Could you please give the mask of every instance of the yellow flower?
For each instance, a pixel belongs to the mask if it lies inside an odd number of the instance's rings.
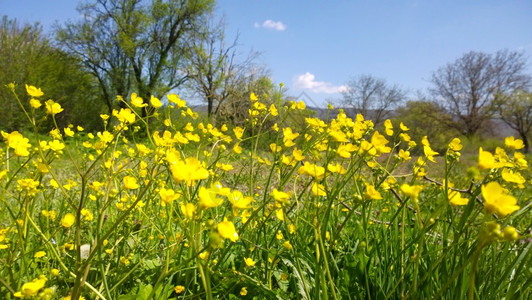
[[[248,196],[249,197],[245,197],[242,192],[238,191],[239,190],[234,190],[227,196],[230,203],[232,203],[234,209],[235,208],[241,209],[245,209],[249,208],[249,204],[252,202],[253,198]]]
[[[288,250],[292,250],[293,248],[293,247],[289,241],[287,240],[283,243],[283,247]]]
[[[409,186],[411,185],[404,183],[406,184],[401,185],[401,187],[400,188],[404,195],[411,197],[413,199],[417,199],[419,195],[423,188],[423,186],[419,185],[415,185]]]
[[[224,199],[216,197],[218,196],[216,192],[212,189],[208,189],[203,186],[199,188],[198,194],[200,206],[203,208],[209,208],[216,207],[222,204]]]
[[[423,149],[424,149],[424,153],[428,160],[435,163],[434,156],[440,154],[432,149],[430,146],[424,146]]]
[[[233,131],[235,135],[235,136],[238,140],[242,140],[243,132],[244,134],[244,129],[238,126],[234,128],[233,127]]]
[[[244,258],[245,263],[248,267],[252,267],[257,263],[251,258]]]
[[[520,208],[517,204],[517,199],[514,197],[508,194],[508,191],[502,188],[499,183],[495,182],[490,182],[487,184],[481,186],[481,192],[484,199],[484,207],[487,213],[492,213],[496,212],[499,216],[503,217],[507,215],[512,213]]]
[[[403,131],[407,131],[410,129],[405,125],[402,123],[404,122],[400,122],[400,129]]]
[[[40,108],[38,107],[42,106],[41,102],[38,100],[34,98],[30,99],[30,106],[35,109]]]
[[[209,171],[204,167],[200,161],[193,157],[188,157],[184,161],[170,162],[170,170],[174,179],[177,183],[184,181],[187,186],[192,186],[197,180],[201,180],[206,179],[209,175]]]
[[[75,222],[75,218],[76,219],[74,215],[70,213],[67,213],[61,220],[61,224],[63,227],[68,228],[72,226]]]
[[[71,137],[72,137],[76,134],[75,133],[71,128],[68,127],[64,129],[65,135]]]
[[[31,144],[29,143],[29,139],[24,137],[17,131],[13,131],[12,133],[8,134],[2,131],[1,133],[4,138],[7,141],[7,145],[11,148],[15,150],[15,155],[20,156],[28,156],[29,152],[28,148],[30,148]]]
[[[303,175],[303,174],[308,175],[314,177],[315,180],[320,181],[322,180],[325,175],[325,168],[308,162],[305,162],[303,166],[298,169],[298,174]]]
[[[179,108],[186,107],[186,101],[181,99],[180,98],[177,94],[172,94],[174,93],[167,95],[167,100],[168,98],[169,102],[176,104],[176,107]]]
[[[157,98],[152,95],[150,101],[151,105],[155,108],[158,108],[162,106],[162,102]]]
[[[28,86],[27,84],[25,85],[27,93],[32,97],[39,97],[43,95],[44,94],[41,89],[42,88],[37,88],[34,86]]]
[[[46,256],[46,252],[44,251],[38,251],[34,254],[34,258],[40,258]]]
[[[246,287],[242,287],[240,291],[240,295],[242,296],[246,296],[248,292]]]
[[[314,196],[326,196],[325,187],[321,184],[319,184],[315,182],[312,185],[311,190]]]
[[[14,294],[15,297],[22,298],[31,298],[37,296],[37,295],[42,288],[44,288],[45,284],[47,280],[44,276],[39,277],[41,278],[37,278],[29,282],[23,284],[20,291]]]
[[[456,206],[467,205],[470,199],[461,197],[461,195],[458,191],[454,191],[449,189],[448,191],[448,195],[449,201],[451,205]]]
[[[496,162],[494,157],[493,154],[487,151],[483,151],[482,147],[480,147],[479,150],[478,167],[481,169],[487,169],[498,168],[503,167],[503,164],[499,162]]]
[[[49,148],[54,151],[59,151],[65,148],[65,144],[58,140],[56,140],[54,139],[53,141],[48,143]]]
[[[505,138],[505,145],[508,149],[517,150],[524,148],[524,145],[523,140],[519,139],[516,139],[512,136]]]
[[[451,150],[456,152],[462,150],[463,146],[462,144],[461,146],[461,142],[459,138],[455,138],[449,143],[448,148]]]
[[[234,225],[232,222],[227,220],[227,218],[224,218],[224,221],[220,222],[217,226],[218,232],[222,238],[226,239],[230,239],[233,243],[237,241],[239,237]]]
[[[123,183],[125,188],[128,189],[134,190],[139,188],[139,185],[136,178],[128,175],[123,178]]]
[[[281,203],[286,204],[288,201],[290,197],[291,196],[287,193],[280,191],[278,191],[275,187],[270,195],[277,201]]]
[[[48,114],[54,115],[59,113],[63,111],[63,109],[59,103],[57,103],[50,99],[45,102],[46,109]]]
[[[159,191],[159,194],[161,198],[161,204],[162,206],[166,206],[168,204],[172,203],[172,202],[180,197],[180,194],[175,192],[174,190],[170,189],[161,188]]]
[[[81,211],[81,215],[83,216],[85,220],[90,221],[92,221],[94,219],[94,215],[92,213],[89,209],[83,208]]]
[[[518,239],[519,237],[519,235],[516,229],[512,226],[509,226],[505,227],[502,233],[503,234],[503,238],[509,241],[513,241]]]
[[[368,198],[372,199],[377,200],[383,199],[382,196],[379,191],[377,191],[373,185],[366,183],[366,190],[365,194]]]
[[[180,209],[184,216],[190,219],[193,217],[196,211],[196,207],[194,204],[190,203],[181,203]]]
[[[269,149],[273,152],[271,153],[276,153],[281,151],[282,147],[277,145],[278,144],[272,143],[271,143],[269,147],[271,148]]]
[[[256,97],[255,93],[252,92],[250,95],[250,101],[253,102],[258,100],[257,95]]]
[[[131,100],[131,104],[136,107],[146,107],[147,105],[148,104],[144,103],[143,99],[136,94],[137,93],[132,93],[130,98]]]
[[[179,294],[185,291],[185,287],[181,285],[176,285],[178,286],[175,286],[174,290],[176,294]]]
[[[269,111],[272,116],[276,116],[278,115],[278,111],[274,104],[271,104],[269,108]]]
[[[127,123],[131,124],[135,122],[135,118],[136,118],[135,114],[128,108],[123,108],[118,112],[115,110],[113,110],[113,116],[114,116],[122,123]]]
[[[399,158],[401,158],[402,161],[407,161],[411,159],[410,154],[410,152],[408,151],[406,151],[402,149],[400,149],[398,154]]]
[[[502,179],[506,181],[507,182],[515,183],[521,185],[525,183],[527,181],[526,180],[519,172],[515,172],[506,168],[504,168],[501,173]]]
[[[386,119],[384,123],[385,129],[385,131],[386,135],[391,136],[393,135],[393,127],[392,122],[388,119]]]
[[[57,277],[59,275],[60,271],[57,269],[55,268],[50,271],[51,275]]]
[[[387,153],[391,152],[391,148],[385,145],[389,142],[383,135],[382,135],[377,131],[375,131],[371,138],[371,144],[375,147],[376,153],[377,156],[383,153]]]

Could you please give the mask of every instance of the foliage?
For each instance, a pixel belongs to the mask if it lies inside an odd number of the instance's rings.
[[[426,135],[431,142],[432,147],[438,151],[443,152],[451,140],[459,134],[459,132],[450,128],[445,125],[453,122],[451,116],[445,112],[445,109],[434,102],[430,101],[407,101],[404,105],[399,107],[395,112],[394,123],[404,122],[410,129],[409,134],[413,140],[419,141]]]
[[[480,52],[470,51],[452,63],[450,63],[434,72],[431,80],[433,85],[431,91],[436,101],[444,103],[444,106],[457,122],[449,124],[454,128],[469,137],[477,133],[494,114],[493,105],[496,95],[512,93],[513,91],[525,89],[532,83],[532,76],[526,73],[526,59],[523,53],[502,50],[493,55]]]
[[[265,95],[248,94],[248,112],[242,125],[232,128],[194,121],[198,116],[176,94],[169,94],[167,107],[153,100],[154,116],[142,118],[143,101],[122,102],[127,107],[101,116],[104,130],[85,134],[57,127],[56,118],[66,112],[39,88],[26,86],[27,96],[19,97],[10,86],[18,106],[30,103],[26,114],[32,128],[40,125],[33,116],[45,112],[54,122],[50,137],[35,136],[35,143],[19,132],[1,132],[6,144],[0,155],[0,216],[0,298],[51,298],[150,299],[203,298],[291,299],[442,298],[492,298],[525,299],[530,294],[531,206],[530,163],[520,151],[519,139],[509,138],[493,152],[479,148],[476,166],[466,182],[465,174],[453,172],[461,163],[462,141],[453,138],[438,155],[427,138],[407,142],[411,128],[385,120],[382,133],[360,114],[351,120],[342,110],[328,122],[308,117],[302,127],[286,126],[291,114],[305,108],[304,102],[265,106]],[[273,122],[274,142],[265,149],[259,147],[264,133],[272,128],[266,122]],[[164,129],[154,130],[147,118],[163,118]],[[146,139],[139,139],[139,123],[143,123]],[[412,157],[409,151],[423,149],[420,157]],[[444,170],[440,177],[432,171],[439,166]],[[244,150],[240,145],[245,142],[251,146]],[[60,175],[66,168],[73,171]]]
[[[115,94],[126,98],[132,91],[136,91],[147,104],[152,95],[164,94],[181,85],[187,79],[183,71],[185,58],[188,50],[184,41],[192,37],[194,32],[200,29],[200,22],[213,7],[213,0],[174,0],[145,2],[140,0],[97,0],[78,9],[85,18],[78,23],[68,23],[62,28],[58,29],[57,36],[59,42],[68,51],[80,57],[93,76],[98,80],[102,96],[110,113],[115,106]],[[143,117],[147,114],[147,108],[143,108]]]
[[[0,129],[12,131],[30,129],[26,117],[13,101],[9,101],[12,96],[10,90],[3,85],[7,83],[17,83],[26,82],[40,86],[47,91],[47,95],[63,105],[67,109],[66,113],[58,117],[59,126],[64,127],[81,119],[88,130],[95,130],[101,127],[98,116],[101,106],[94,104],[94,98],[93,94],[94,86],[92,79],[83,72],[79,62],[73,57],[52,46],[47,39],[43,37],[42,30],[38,24],[20,26],[17,21],[3,17],[0,26],[0,64],[2,71],[0,75],[0,80],[3,84],[0,88],[0,96],[1,101],[0,112],[2,119]],[[18,84],[15,91],[20,97],[26,94],[24,85]],[[47,126],[52,125],[50,120],[43,120]],[[25,108],[29,110],[29,105],[25,104]]]

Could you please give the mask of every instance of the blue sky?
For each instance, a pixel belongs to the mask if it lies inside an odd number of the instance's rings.
[[[471,50],[493,53],[499,50],[523,51],[528,58],[528,71],[532,72],[532,0],[471,0],[465,1],[453,0],[377,0],[337,1],[219,0],[217,4],[217,15],[224,15],[227,26],[226,31],[229,41],[239,32],[239,50],[244,56],[252,49],[262,53],[258,61],[268,67],[275,82],[285,84],[290,95],[297,96],[305,91],[315,103],[323,105],[328,100],[340,99],[344,85],[351,77],[367,74],[382,78],[409,91],[412,98],[418,90],[424,91],[430,84],[429,80],[432,72]],[[0,15],[6,15],[24,22],[40,22],[48,31],[56,21],[61,23],[68,19],[76,21],[79,17],[75,9],[78,1],[72,0],[0,0]]]

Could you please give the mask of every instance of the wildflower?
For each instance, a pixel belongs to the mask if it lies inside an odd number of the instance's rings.
[[[256,260],[255,262],[252,258],[247,257],[249,258],[244,258],[245,263],[248,267],[252,267],[256,264]]]
[[[67,127],[68,128],[64,128],[65,135],[71,137],[72,137],[76,134],[75,133],[71,128]]]
[[[512,213],[520,208],[517,204],[517,199],[514,197],[508,194],[508,191],[502,188],[499,183],[495,182],[490,182],[487,184],[481,186],[481,193],[485,200],[484,205],[486,212],[491,213],[495,212],[502,217]]]
[[[256,95],[254,95],[256,94],[252,92],[250,95],[250,100],[251,102],[258,101],[258,99]]]
[[[174,287],[174,290],[176,294],[179,294],[185,291],[185,287],[181,285],[178,285]]]
[[[57,103],[50,99],[45,102],[46,110],[47,110],[47,114],[54,115],[55,115],[63,111],[63,109],[59,103]]]
[[[46,256],[46,252],[44,251],[38,251],[34,254],[34,258],[40,258]]]
[[[249,208],[249,204],[252,202],[253,198],[248,196],[249,197],[244,197],[243,193],[237,190],[234,190],[227,196],[230,203],[232,203],[234,209],[235,208],[241,209],[245,209]]]
[[[518,239],[519,237],[519,235],[516,229],[512,226],[509,226],[505,227],[502,233],[503,234],[503,238],[509,241],[513,241]]]
[[[515,172],[506,168],[504,168],[501,173],[502,179],[506,181],[507,182],[515,183],[521,185],[525,183],[527,181],[526,180],[519,172]]]
[[[52,276],[57,277],[59,275],[60,271],[58,269],[54,268],[50,271],[50,272]]]
[[[162,106],[162,102],[157,98],[152,95],[151,96],[150,102],[151,104],[154,108],[158,108]]]
[[[298,174],[303,175],[303,174],[308,175],[314,177],[315,180],[320,181],[322,180],[325,175],[325,168],[308,162],[305,162],[303,166],[298,169]]]
[[[352,152],[358,149],[357,148],[356,146],[351,144],[352,143],[349,143],[345,144],[339,145],[336,151],[338,155],[344,158],[350,158],[351,156],[351,152]]]
[[[71,213],[67,213],[61,220],[61,225],[66,228],[70,228],[75,222],[76,217],[72,214]]]
[[[9,134],[6,133],[2,131],[1,133],[3,137],[7,142],[7,145],[11,148],[15,150],[15,155],[20,156],[28,156],[29,154],[28,148],[30,148],[31,144],[29,143],[29,139],[24,137],[18,131],[14,131]]]
[[[174,179],[177,183],[184,181],[187,186],[192,186],[197,180],[201,180],[206,179],[209,175],[209,171],[203,167],[200,161],[193,157],[188,157],[184,161],[170,162],[170,170]]]
[[[332,173],[337,173],[342,175],[347,173],[347,171],[341,164],[337,163],[338,164],[328,164],[326,169]]]
[[[400,122],[400,129],[403,131],[407,131],[410,129],[405,125],[402,123],[404,122]]]
[[[172,103],[176,104],[177,108],[185,107],[186,105],[185,101],[180,99],[179,96],[179,95],[172,93],[173,94],[166,95],[166,100],[167,98],[169,102]]]
[[[403,161],[407,161],[411,159],[410,154],[410,152],[406,150],[400,149],[398,154],[399,158]]]
[[[128,108],[121,108],[120,111],[113,110],[113,116],[114,116],[122,123],[127,124],[131,124],[135,122],[135,118],[136,118],[135,114]]]
[[[461,142],[459,138],[455,138],[449,143],[448,148],[452,151],[457,152],[461,150],[462,150],[463,146],[462,144],[461,146]]]
[[[94,219],[94,215],[93,214],[89,209],[83,208],[80,213],[81,213],[81,214],[84,218],[84,219],[88,221],[92,221]]]
[[[292,250],[293,248],[293,247],[289,241],[287,240],[283,243],[283,247],[287,250]]]
[[[43,276],[40,277],[35,279],[30,282],[28,282],[23,284],[20,291],[15,293],[14,296],[18,298],[31,298],[37,296],[37,295],[41,289],[45,286],[47,279]]]
[[[233,243],[237,241],[239,237],[234,225],[232,222],[227,220],[227,218],[224,218],[224,221],[220,222],[217,226],[218,232],[222,238],[226,239],[230,239]]]
[[[383,135],[382,135],[377,131],[375,131],[371,138],[371,144],[375,147],[376,153],[377,156],[383,153],[387,153],[391,152],[391,148],[385,145],[389,142]]]
[[[65,144],[58,140],[56,140],[54,139],[53,141],[48,143],[49,148],[53,151],[60,151],[64,149],[65,148]]]
[[[41,102],[37,99],[33,98],[29,100],[31,101],[29,102],[31,107],[35,109],[37,109],[42,106]]]
[[[314,196],[326,196],[325,187],[321,184],[319,184],[315,182],[312,185],[311,189]]]
[[[191,219],[194,215],[196,211],[196,207],[194,204],[190,203],[181,203],[180,208],[181,211],[185,217]]]
[[[130,98],[131,100],[131,104],[136,107],[146,107],[147,105],[148,104],[144,103],[144,100],[135,93],[132,93]]]
[[[435,163],[434,156],[440,154],[432,149],[430,146],[424,146],[423,149],[424,149],[424,153],[428,160]]]
[[[386,119],[384,123],[385,129],[385,131],[386,135],[391,136],[393,135],[393,127],[392,122],[388,119]]]
[[[290,199],[290,195],[287,193],[280,191],[278,191],[275,187],[270,195],[277,201],[283,204],[289,203],[288,202],[289,197]]]
[[[159,191],[159,194],[161,198],[161,206],[166,206],[167,204],[171,204],[172,202],[180,197],[180,195],[179,193],[175,193],[174,190],[170,189],[161,188]]]
[[[199,190],[198,194],[200,201],[200,206],[203,208],[209,208],[216,207],[222,204],[223,203],[223,199],[217,197],[217,193],[212,189],[208,189],[202,186]]]
[[[516,139],[512,136],[505,138],[505,146],[509,149],[514,150],[518,150],[524,148],[524,145],[523,140],[519,139]]]
[[[404,183],[406,184],[401,185],[401,187],[400,188],[404,195],[408,196],[413,199],[416,200],[417,200],[418,197],[423,188],[423,186],[419,185],[411,185]]]
[[[242,296],[246,296],[248,292],[246,287],[242,287],[240,291],[240,295]]]
[[[283,142],[285,146],[286,147],[290,147],[294,145],[293,140],[299,136],[299,133],[293,132],[291,128],[289,127],[285,128],[283,128]]]
[[[366,190],[365,195],[369,198],[374,200],[378,200],[383,199],[382,196],[379,191],[377,191],[373,185],[366,183]]]
[[[269,149],[273,152],[271,153],[276,153],[281,151],[282,147],[274,143],[271,143],[269,147],[271,148]]]
[[[460,192],[451,190],[449,188],[448,193],[448,197],[450,204],[454,206],[463,205],[467,205],[470,199],[461,197],[461,196]]]
[[[27,93],[32,97],[36,97],[37,98],[43,95],[44,94],[41,89],[42,88],[37,88],[34,86],[28,86],[27,84],[25,85]]]
[[[481,169],[486,169],[499,168],[503,166],[503,164],[499,162],[496,162],[494,157],[493,154],[487,151],[483,151],[482,147],[480,147],[479,150],[478,167]]]
[[[238,126],[234,128],[233,127],[233,131],[235,135],[235,136],[238,140],[242,140],[243,132],[244,134],[244,129]]]
[[[272,116],[276,116],[278,115],[278,111],[274,104],[271,104],[269,108],[269,111]]]
[[[135,177],[131,176],[128,175],[123,178],[123,183],[125,188],[128,189],[134,190],[139,188],[139,183],[138,185],[137,180]]]

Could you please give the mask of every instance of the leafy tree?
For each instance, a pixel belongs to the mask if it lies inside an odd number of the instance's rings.
[[[52,46],[48,40],[43,36],[41,27],[37,24],[20,26],[17,21],[3,17],[0,26],[0,73],[0,102],[0,114],[2,118],[0,129],[11,131],[29,129],[30,125],[10,91],[5,85],[9,83],[15,83],[15,92],[24,105],[28,108],[25,84],[29,84],[42,88],[45,94],[46,99],[53,99],[58,102],[65,108],[65,113],[56,116],[60,126],[66,126],[71,123],[83,125],[89,130],[96,129],[101,125],[101,121],[94,117],[98,115],[101,107],[97,105],[88,105],[94,98],[94,81],[83,72],[79,61],[74,57]],[[50,130],[51,120],[47,120],[42,126],[42,130]],[[38,116],[43,117],[44,113]]]
[[[434,97],[435,101],[443,103],[445,108],[457,122],[452,123],[454,128],[469,137],[475,134],[494,114],[493,105],[496,95],[510,93],[516,90],[524,89],[531,84],[531,76],[525,73],[526,69],[526,59],[522,53],[503,50],[493,55],[474,51],[465,54],[452,63],[440,68],[433,73],[431,81],[433,86],[430,91]]]
[[[342,104],[346,106],[345,111],[352,116],[360,113],[366,118],[371,120],[376,124],[380,124],[391,115],[392,110],[405,99],[406,93],[401,88],[396,85],[390,85],[383,79],[377,78],[371,75],[362,75],[347,82],[347,89],[341,93],[343,94]]]
[[[528,153],[530,150],[530,143],[528,138],[532,132],[532,93],[523,91],[516,91],[508,96],[499,96],[495,104],[498,110],[500,118],[509,126],[518,132],[524,144],[524,151]]]
[[[98,0],[80,6],[79,11],[85,18],[80,22],[67,24],[56,32],[58,41],[70,52],[79,56],[91,73],[98,80],[101,93],[110,112],[112,110],[115,95],[126,96],[135,90],[147,104],[151,96],[166,93],[182,84],[187,78],[183,68],[187,50],[185,40],[193,37],[193,33],[201,28],[202,20],[212,9],[214,4],[213,0],[156,0],[152,1],[130,0]],[[144,109],[142,114],[146,115],[148,111]]]
[[[418,101],[407,101],[406,104],[398,108],[395,113],[394,122],[395,123],[403,122],[410,130],[407,132],[413,140],[419,143],[423,136],[427,136],[433,148],[437,151],[441,153],[446,149],[447,145],[453,137],[456,137],[457,132],[453,129],[448,129],[448,124],[452,123],[452,117],[444,111],[446,110],[434,102],[430,101],[416,100]]]

